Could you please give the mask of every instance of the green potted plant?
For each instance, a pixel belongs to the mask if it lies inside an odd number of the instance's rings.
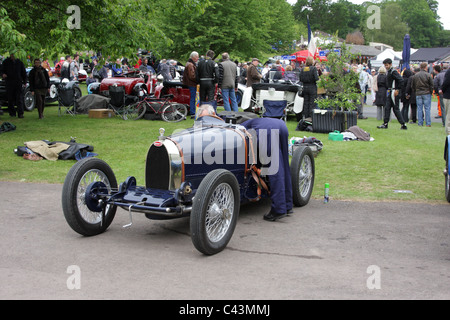
[[[326,91],[325,98],[315,99],[319,110],[314,110],[312,119],[314,132],[320,132],[324,133],[331,132],[335,130],[343,131],[357,123],[357,104],[360,98],[360,92],[358,86],[357,88],[359,75],[351,69],[350,65],[351,61],[355,59],[355,55],[349,52],[349,47],[344,43],[338,44],[336,37],[333,42],[321,49],[328,50],[326,66],[329,71],[325,73],[319,78],[318,87],[323,87]]]

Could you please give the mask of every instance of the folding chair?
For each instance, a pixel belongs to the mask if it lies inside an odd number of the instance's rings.
[[[126,99],[125,91],[125,87],[123,86],[116,86],[114,85],[109,87],[110,106],[113,111],[114,111],[116,115],[121,116],[122,110],[125,105],[125,97]]]
[[[287,120],[287,111],[286,113],[287,100],[263,100],[264,114],[263,112],[262,117],[266,117],[282,119],[285,121]]]
[[[69,114],[75,117],[76,111],[75,91],[74,88],[73,83],[70,82],[66,83],[63,82],[59,84],[58,89],[58,113],[60,117],[64,111],[65,114]]]

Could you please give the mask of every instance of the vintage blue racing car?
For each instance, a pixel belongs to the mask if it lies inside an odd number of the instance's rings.
[[[131,225],[133,212],[140,212],[150,219],[170,219],[190,216],[190,233],[193,244],[202,254],[211,255],[217,253],[224,249],[232,237],[238,217],[241,204],[269,197],[270,189],[269,179],[264,174],[264,166],[254,153],[254,138],[242,125],[227,123],[220,124],[203,122],[202,124],[173,134],[169,136],[164,136],[164,129],[160,129],[160,136],[149,148],[146,159],[145,186],[138,186],[135,177],[128,177],[125,181],[118,185],[113,171],[107,163],[97,158],[86,158],[76,163],[67,174],[63,187],[62,198],[63,212],[68,223],[73,230],[85,236],[97,235],[105,231],[113,220],[118,206],[129,212]],[[314,155],[308,146],[300,146],[294,150],[290,166],[294,206],[305,206],[309,201],[313,189],[315,170]]]

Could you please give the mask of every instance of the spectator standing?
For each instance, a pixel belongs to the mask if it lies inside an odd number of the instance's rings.
[[[11,117],[16,117],[17,112],[18,118],[24,118],[23,93],[23,88],[26,84],[27,80],[27,76],[25,68],[23,62],[15,57],[15,53],[13,51],[8,58],[4,60],[3,65],[3,72],[2,77],[6,82],[6,86],[8,102],[8,110]],[[17,106],[17,111],[16,111],[15,106]]]
[[[188,86],[190,93],[190,115],[195,117],[195,100],[198,82],[197,81],[196,71],[197,67],[197,63],[199,59],[199,55],[198,52],[193,51],[190,56],[184,70],[183,77],[182,81],[184,85]]]
[[[443,95],[444,107],[446,113],[445,115],[446,121],[445,126],[446,130],[446,134],[449,135],[450,133],[450,114],[449,110],[450,106],[450,69],[447,68],[444,76],[444,80],[441,87],[440,91]]]
[[[50,92],[50,81],[48,73],[46,69],[42,67],[40,59],[34,59],[34,68],[30,71],[29,76],[29,80],[30,90],[35,99],[36,106],[39,115],[39,119],[43,119],[45,115],[43,115],[45,103],[45,97],[48,92]]]
[[[420,71],[415,75],[412,83],[412,87],[416,94],[416,100],[418,111],[418,125],[423,127],[423,120],[424,122],[423,113],[425,109],[425,121],[427,127],[431,127],[431,97],[433,90],[433,80],[431,74],[426,71],[428,66],[427,62],[423,62],[420,66]]]
[[[402,86],[403,80],[399,73],[392,66],[392,61],[389,57],[383,61],[383,63],[387,72],[387,95],[384,116],[384,123],[376,128],[383,129],[387,129],[390,118],[391,110],[392,108],[397,119],[401,125],[401,130],[407,130],[407,127],[403,119],[399,106],[399,101],[400,100],[396,99],[400,92]]]
[[[383,66],[381,66],[378,74],[376,77],[376,88],[375,103],[374,103],[377,107],[377,120],[383,120],[384,118],[384,111],[386,102],[387,92],[387,81],[386,68]]]
[[[222,55],[222,61],[220,64],[220,69],[223,73],[219,83],[222,91],[222,96],[225,110],[238,112],[238,103],[237,103],[235,91],[237,87],[237,67],[235,63],[229,59],[229,54],[225,52]],[[231,106],[229,105],[231,101]]]
[[[71,56],[69,55],[68,54],[65,58],[65,60],[62,65],[60,74],[61,82],[63,79],[67,79],[69,80],[71,75],[70,74],[70,67],[72,60]]]
[[[75,54],[73,59],[70,64],[70,78],[69,78],[71,81],[74,80],[78,81],[78,76],[80,68],[79,63],[79,55],[77,54]]]
[[[156,73],[154,69],[154,68],[149,65],[148,64],[148,58],[144,58],[142,61],[142,64],[139,66],[139,70],[144,73],[151,72],[153,74],[155,74]]]
[[[315,99],[317,96],[317,87],[316,83],[319,79],[318,73],[316,68],[317,67],[313,66],[314,61],[313,57],[310,56],[306,58],[306,65],[302,70],[300,74],[300,80],[303,84],[303,92],[304,102],[302,114],[304,119],[312,117],[312,111],[315,107]]]
[[[406,87],[406,97],[409,101],[411,110],[411,119],[410,123],[414,124],[417,123],[417,110],[416,95],[415,90],[412,89],[412,82],[416,73],[417,73],[421,70],[419,68],[415,68],[411,75],[408,79]]]
[[[407,92],[406,87],[407,89],[408,80],[413,74],[411,70],[407,69],[406,68],[403,72],[403,82],[401,90],[401,95],[402,107],[401,111],[402,115],[404,121],[407,122],[409,121],[409,114],[410,100],[407,96]]]
[[[197,81],[200,85],[200,99],[202,104],[212,104],[216,110],[217,105],[214,98],[215,94],[215,85],[219,79],[219,67],[217,63],[213,59],[215,54],[213,50],[208,50],[205,59],[198,62],[197,73]]]
[[[359,74],[359,84],[361,91],[360,102],[361,106],[359,111],[358,109],[358,117],[359,119],[363,119],[363,106],[365,102],[366,104],[366,98],[367,90],[369,83],[369,75],[365,69],[365,67],[363,67]]]
[[[247,87],[251,87],[254,83],[260,83],[262,76],[259,72],[257,68],[257,67],[260,62],[258,58],[253,58],[251,64],[248,66],[247,71]]]
[[[371,70],[370,79],[370,83],[371,101],[374,106],[376,104],[374,104],[376,97],[376,85],[377,74],[375,69],[373,69]]]
[[[438,65],[434,67],[436,75],[434,79],[435,92],[439,100],[442,116],[442,121],[444,127],[445,125],[445,116],[446,112],[443,99],[443,94],[441,88],[444,81],[445,75],[446,72],[448,68],[448,64],[446,63],[442,65],[442,69],[441,71],[441,66]]]
[[[159,70],[160,68],[160,73],[163,77],[165,82],[166,81],[170,81],[173,80],[172,76],[170,72],[170,68],[168,64],[166,59],[162,59],[160,63]]]

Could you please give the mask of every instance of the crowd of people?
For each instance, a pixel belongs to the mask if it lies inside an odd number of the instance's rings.
[[[233,61],[227,52],[222,53],[218,59],[213,50],[208,50],[204,56],[196,52],[192,52],[183,71],[178,72],[177,61],[163,59],[158,62],[155,58],[142,55],[134,64],[126,58],[119,58],[114,61],[109,57],[103,58],[100,53],[82,59],[79,54],[65,56],[54,62],[55,67],[51,69],[48,60],[34,59],[32,72],[27,76],[24,64],[12,54],[2,63],[0,74],[7,84],[8,102],[8,110],[11,117],[24,118],[23,89],[28,79],[35,100],[40,120],[44,117],[45,96],[50,88],[49,76],[55,75],[63,79],[79,81],[81,69],[90,71],[86,81],[87,85],[111,76],[119,76],[132,70],[161,75],[164,81],[180,80],[190,89],[190,115],[195,116],[195,97],[199,86],[201,104],[208,103],[216,107],[215,94],[216,84],[221,87],[225,111],[239,111],[236,93],[239,83],[249,87],[258,82],[284,82],[303,85],[304,108],[299,118],[310,118],[312,110],[316,108],[316,99],[322,97],[318,96],[317,83],[322,75],[326,76],[330,73],[327,66],[309,56],[303,64],[294,60],[284,64],[279,60],[262,64],[257,57],[248,62]],[[420,126],[431,127],[431,97],[434,92],[439,100],[440,113],[444,127],[448,102],[445,96],[445,77],[449,68],[447,63],[432,66],[430,74],[430,66],[426,63],[401,70],[392,66],[392,60],[386,59],[383,66],[376,70],[365,64],[348,64],[346,72],[358,72],[358,82],[356,86],[360,94],[360,101],[356,101],[359,119],[367,119],[363,112],[363,106],[368,103],[367,98],[377,109],[377,120],[384,121],[378,128],[387,130],[392,109],[402,128],[407,130],[406,123],[416,123]]]

